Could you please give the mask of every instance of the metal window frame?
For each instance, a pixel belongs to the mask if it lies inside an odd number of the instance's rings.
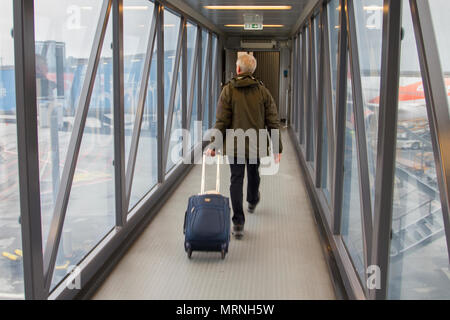
[[[138,150],[143,117],[148,87],[149,76],[152,62],[156,37],[156,31],[159,17],[158,12],[158,6],[155,4],[152,16],[152,20],[147,45],[147,49],[140,83],[139,94],[135,118],[129,155],[126,169],[125,206],[125,211],[128,215],[129,206],[131,195]]]
[[[321,7],[319,15],[315,19],[319,19],[318,23],[319,35],[316,36],[320,37],[319,39],[319,48],[317,48],[315,56],[318,54],[318,64],[317,69],[318,81],[316,82],[318,85],[316,99],[317,104],[316,107],[317,110],[315,122],[316,122],[315,131],[316,140],[315,141],[316,148],[315,150],[316,154],[315,159],[315,184],[316,188],[322,188],[322,160],[323,152],[322,148],[323,140],[323,126],[324,104],[325,103],[324,98],[325,85],[324,84],[324,63],[325,57],[324,57],[323,28],[323,22],[324,16],[323,7]]]
[[[181,99],[182,119],[182,123],[183,135],[182,140],[183,142],[182,157],[185,161],[188,151],[189,137],[183,134],[190,128],[187,121],[188,113],[188,84],[187,80],[188,74],[188,68],[187,45],[187,25],[188,21],[186,19],[185,26],[183,31],[182,52],[182,60],[181,64],[182,72],[181,77],[182,75],[181,82]]]
[[[446,238],[448,257],[450,262],[450,170],[450,142],[447,136],[450,132],[450,124],[449,107],[446,87],[444,81],[440,57],[429,4],[427,1],[419,0],[410,0],[410,4],[413,24],[419,59],[421,73],[424,88],[428,119],[430,126],[430,130],[436,169],[436,174],[440,192],[441,207]]]
[[[323,15],[322,32],[323,36],[324,64],[323,68],[324,76],[324,92],[326,104],[327,134],[328,144],[327,142],[328,150],[328,169],[330,182],[330,186],[333,186],[334,184],[332,180],[334,175],[334,171],[333,162],[335,151],[335,131],[333,115],[333,105],[331,64],[330,45],[328,29],[329,22],[328,17],[328,8],[327,4],[324,4],[323,11]],[[333,203],[330,201],[331,211],[333,210]],[[323,187],[327,187],[325,184]],[[331,193],[330,196],[331,199]]]
[[[334,123],[334,137],[328,136],[329,141],[335,142],[328,148],[332,154],[332,209],[327,207],[315,173],[308,162],[308,148],[304,148],[301,140],[296,146],[301,163],[306,175],[307,184],[310,189],[321,216],[322,223],[325,224],[328,210],[332,212],[331,223],[327,232],[347,289],[352,297],[360,299],[386,299],[388,287],[389,252],[393,199],[393,183],[395,175],[395,158],[396,148],[392,141],[396,136],[396,115],[398,111],[398,92],[400,56],[401,2],[392,0],[384,0],[383,21],[382,65],[380,81],[380,110],[378,128],[377,164],[375,181],[374,218],[371,213],[367,149],[363,116],[364,110],[355,23],[354,0],[340,0],[340,22],[338,53],[338,67],[336,97],[336,119],[333,119],[332,106],[327,107],[327,122]],[[450,132],[448,104],[434,29],[428,2],[421,0],[410,0],[411,11],[424,86],[439,187],[448,249],[450,246],[450,219],[449,215],[450,175],[446,169],[450,167],[450,157],[447,153],[450,147],[445,140],[446,134]],[[345,130],[347,89],[347,57],[348,53],[352,80],[352,92],[354,100],[355,124],[358,168],[362,210],[361,217],[364,245],[365,265],[374,264],[381,266],[382,290],[367,290],[357,275],[341,235]],[[326,6],[330,1],[323,0],[310,4],[308,13],[302,15],[303,22],[298,24],[298,30],[311,31],[311,19],[322,6]],[[320,65],[326,77],[331,77],[331,69],[328,34],[323,27],[322,31],[325,61]],[[299,86],[306,95],[311,93],[312,79],[310,67],[302,76],[306,84]],[[332,98],[332,84],[327,81],[322,85],[328,106]],[[323,10],[323,25],[329,24],[326,7]],[[310,97],[304,97],[305,108],[309,107]],[[320,161],[315,158],[316,170],[320,170]],[[306,143],[313,133],[306,130]],[[299,85],[294,76],[293,85]],[[295,136],[290,128],[291,137]],[[310,53],[308,61],[312,58]],[[307,49],[311,52],[311,46]]]
[[[199,60],[199,55],[201,44],[201,34],[199,37],[199,29],[197,26],[196,34],[196,38],[194,52],[193,64],[191,69],[192,71],[190,80],[189,99],[187,110],[187,126],[189,129],[192,121],[192,119],[194,96],[196,93],[198,96],[198,89],[195,93],[195,85],[197,80]],[[201,60],[201,53],[200,58]]]
[[[297,34],[291,40],[291,55],[290,59],[291,71],[290,75],[291,77],[291,82],[292,88],[297,88],[297,80],[296,76],[297,70],[297,60],[296,56],[297,52]],[[290,126],[294,128],[294,131],[298,132],[297,131],[296,117],[295,117],[297,109],[296,100],[296,96],[297,92],[292,89],[290,93],[291,97],[289,121]]]
[[[299,34],[294,38],[293,45],[293,69],[292,74],[294,82],[293,84],[293,88],[298,88],[298,82],[299,84],[298,78],[300,73],[299,70],[301,68],[301,64],[299,60],[299,49],[298,51],[299,45]],[[293,125],[296,133],[299,134],[299,115],[298,117],[299,111],[299,90],[293,90],[293,99],[292,97],[293,105]]]
[[[198,51],[197,80],[198,85],[197,88],[197,121],[202,121],[203,119],[203,99],[202,88],[203,82],[202,71],[203,59],[202,55],[203,49],[203,45],[202,41],[203,39],[202,28],[201,26],[197,26],[197,35],[199,43],[198,45],[199,51]],[[194,130],[196,129],[195,127]]]
[[[19,178],[25,299],[46,299],[71,298],[81,295],[92,287],[98,272],[103,272],[104,260],[121,254],[119,249],[126,239],[131,239],[136,230],[141,229],[142,221],[149,221],[163,201],[189,171],[192,165],[179,165],[166,177],[162,165],[162,151],[165,146],[163,135],[164,129],[164,81],[159,81],[157,86],[158,102],[158,184],[127,214],[133,177],[132,168],[135,164],[143,112],[137,114],[135,119],[134,138],[130,152],[134,155],[125,168],[124,127],[124,83],[123,0],[103,0],[79,103],[77,110],[75,123],[70,140],[67,156],[45,250],[43,246],[41,223],[37,109],[35,65],[35,50],[34,1],[18,0],[13,3],[14,25],[14,40],[16,85],[17,128],[19,163]],[[66,212],[87,116],[109,19],[112,21],[113,48],[114,130],[115,201],[116,225],[78,264],[81,269],[83,290],[69,290],[62,281],[52,289],[51,283]],[[165,1],[154,1],[154,15],[148,45],[157,41],[157,60],[164,61],[164,41],[163,18]],[[187,83],[186,30],[183,30],[181,49],[177,51],[177,60],[181,54],[183,58],[182,66],[183,126],[187,126],[188,118],[191,118],[194,86],[191,90],[192,94],[188,97]],[[141,81],[139,106],[143,109],[153,50],[148,50],[146,57],[147,63]],[[170,8],[180,14],[183,28],[187,19],[195,23],[200,35],[197,40],[201,40],[201,27],[205,28],[212,35],[211,30],[186,14],[169,4]],[[201,77],[201,43],[197,46],[192,78]],[[163,80],[164,63],[157,63],[158,80]],[[222,49],[223,43],[221,36],[217,35],[217,53]],[[218,73],[221,67],[220,57],[218,53],[214,66]],[[201,97],[203,83],[199,81],[197,94]],[[211,86],[217,81],[219,90],[219,76],[214,79],[210,76]],[[202,101],[199,98],[200,111]]]
[[[114,159],[115,181],[115,199],[116,227],[122,227],[126,224],[126,219],[129,199],[126,192],[125,161],[125,143],[124,132],[125,128],[124,113],[124,62],[123,15],[119,13],[123,11],[123,0],[113,0],[112,16],[113,20],[113,71],[114,119]]]
[[[181,59],[182,50],[182,46],[184,38],[185,30],[185,25],[186,21],[184,17],[180,17],[181,20],[178,35],[175,59],[172,76],[170,96],[169,99],[168,111],[165,129],[163,149],[163,172],[166,173],[167,169],[167,165],[169,149],[170,145],[170,140],[172,133],[173,117],[177,90],[179,70]]]
[[[348,38],[350,65],[350,70],[352,78],[353,115],[355,124],[355,134],[357,150],[357,158],[359,178],[359,190],[361,210],[362,233],[363,243],[364,266],[366,271],[370,263],[373,231],[372,214],[372,210],[368,161],[367,144],[364,119],[364,105],[362,93],[362,84],[359,61],[359,51],[357,41],[355,14],[353,0],[346,0],[347,25],[349,34]],[[368,274],[365,272],[365,280],[367,281]]]
[[[301,66],[297,57],[298,56],[297,41],[300,35],[298,33],[291,41],[291,50],[290,73],[290,78],[291,76],[290,85],[290,115],[289,124],[294,130],[298,134],[299,130],[297,129],[298,127],[297,115],[299,111],[299,107],[297,102],[296,91],[298,91],[294,89],[298,88],[298,78],[299,72],[298,70]]]
[[[381,71],[380,84],[379,122],[377,152],[377,160],[375,192],[374,227],[372,253],[372,264],[380,267],[380,289],[369,290],[369,299],[387,299],[390,247],[390,236],[392,224],[394,181],[396,166],[396,151],[398,104],[401,50],[402,2],[395,0],[384,0],[383,30]]]
[[[13,2],[14,28],[14,48],[15,70],[16,104],[19,182],[21,228],[23,259],[24,293],[25,299],[46,299],[44,277],[42,246],[40,191],[37,113],[35,60],[34,15],[34,5],[32,1],[21,0]]]
[[[44,267],[45,289],[47,294],[50,292],[52,279],[65,218],[73,180],[82,139],[91,97],[93,89],[104,40],[112,6],[112,0],[104,0],[102,6],[100,13],[100,17],[94,37],[93,45],[90,56],[78,106],[76,111],[73,129],[68,147],[67,154],[56,201],[54,209],[44,253]]]
[[[306,132],[305,134],[306,129],[305,122],[307,100],[306,90],[307,86],[305,84],[307,81],[307,70],[308,66],[306,64],[306,47],[307,49],[306,40],[306,35],[307,29],[303,27],[301,33],[300,55],[299,59],[301,68],[298,76],[300,88],[300,94],[298,98],[299,102],[299,115],[298,113],[299,121],[299,137],[300,145],[304,145],[306,138],[305,139]]]
[[[316,78],[315,65],[315,44],[314,33],[315,33],[313,20],[313,16],[309,18],[307,29],[308,35],[308,47],[309,55],[308,53],[307,84],[307,93],[306,114],[305,118],[307,122],[306,125],[306,160],[311,163],[314,159],[314,134],[312,125],[315,118],[315,114],[314,110],[317,106],[316,101],[316,83],[315,76]],[[313,168],[314,173],[315,168]]]
[[[76,165],[76,155],[80,147],[85,117],[79,115],[78,125],[71,138],[74,142],[67,155],[65,180],[60,189],[63,210],[55,210],[54,215],[52,240],[47,242],[46,259],[42,253],[37,128],[37,113],[36,94],[34,55],[34,1],[14,0],[15,59],[20,194],[24,264],[25,299],[44,299],[48,298],[56,254],[54,249],[58,246],[66,208],[71,186],[70,176]],[[119,8],[121,0],[105,0],[102,4],[108,3],[108,12],[112,11],[114,44],[113,53],[118,64],[114,66],[115,120],[115,161],[116,190],[123,190],[116,195],[116,225],[124,227],[113,229],[106,237],[79,265],[86,265],[82,272],[88,280],[94,276],[104,262],[137,227],[140,222],[151,218],[146,212],[150,207],[154,208],[187,172],[190,166],[178,166],[173,173],[167,177],[162,169],[163,161],[158,155],[158,181],[160,185],[144,197],[141,204],[132,210],[130,218],[124,223],[123,197],[126,193],[123,187],[124,163],[120,163],[123,135],[121,114],[123,97],[121,90],[121,71],[124,56],[120,53],[123,37],[123,13]],[[450,166],[446,136],[449,131],[448,105],[435,37],[428,4],[421,0],[410,0],[411,10],[427,104],[434,153],[448,248],[450,231],[448,214],[450,182],[448,170]],[[349,28],[342,27],[347,21],[341,21],[339,36],[339,61],[344,63],[339,65],[336,101],[336,133],[335,152],[333,156],[333,180],[334,184],[332,216],[332,230],[335,235],[329,235],[342,274],[347,274],[347,284],[357,299],[361,297],[349,259],[339,235],[340,229],[342,195],[336,187],[343,183],[342,176],[344,146],[338,142],[344,140],[346,97],[346,42],[350,42],[350,51],[354,50],[351,60],[352,75],[359,66],[359,60],[354,58],[358,51],[355,39],[354,16],[352,0],[345,0],[351,4],[347,14]],[[381,169],[377,168],[375,183],[376,193],[392,201],[392,191],[389,183],[395,169],[395,149],[388,137],[395,122],[384,113],[380,116],[377,162]],[[394,47],[400,22],[394,20],[400,11],[384,10],[383,22],[397,31],[391,35],[387,29],[383,31],[382,99],[388,99],[383,107],[389,111],[388,105],[398,103],[390,94],[396,87],[388,85],[398,80],[395,73],[399,64],[397,60],[401,50]],[[301,70],[294,79],[296,85],[304,89],[296,97],[300,138],[302,135],[302,124],[311,107],[312,91],[304,88],[311,84],[311,68],[306,69],[306,47],[301,39],[306,39],[306,32],[315,32],[307,27],[297,36],[298,53],[294,60],[300,63]],[[371,254],[372,262],[383,263],[388,266],[388,248],[390,223],[381,208],[385,203],[376,196],[375,201],[375,220],[373,228],[371,250],[366,249],[365,255]],[[99,21],[102,30],[97,29],[91,55],[96,57],[90,60],[80,105],[80,114],[87,110],[95,79],[96,68],[102,48],[102,40],[110,14],[104,14]],[[193,79],[197,74],[199,80],[198,91],[192,93],[198,95],[199,120],[203,119],[202,99],[204,95],[202,76],[201,24],[197,24],[197,63],[193,68]],[[164,149],[164,81],[158,82],[158,152]],[[326,60],[318,64],[322,74],[328,72],[330,53],[326,45],[327,35],[322,21],[321,54]],[[158,19],[155,31],[158,43],[157,60],[164,59],[163,19]],[[62,288],[65,284],[59,284],[50,297],[73,297],[78,293]],[[301,28],[308,24],[311,29],[311,19],[320,5],[326,5],[327,1],[318,1],[307,17],[307,21]],[[386,298],[387,283],[383,292],[371,294],[370,298],[381,299]],[[352,90],[360,94],[362,90],[353,82],[361,77],[352,76]],[[315,189],[321,211],[327,211],[321,200],[321,192]],[[155,1],[159,17],[163,14],[164,6]],[[163,76],[163,63],[158,63],[158,80]],[[399,5],[393,0],[384,0],[390,6]],[[305,131],[303,138],[309,138],[314,132]],[[355,107],[360,113],[364,105],[355,103]],[[187,84],[182,80],[182,91],[187,92]],[[364,210],[362,218],[368,221],[368,211]],[[322,90],[329,91],[329,84],[325,83]],[[187,106],[186,123],[189,117],[189,104]],[[302,138],[296,148],[301,151]],[[184,42],[178,55],[183,55]],[[357,142],[359,155],[362,146]],[[359,137],[362,130],[355,128]],[[308,60],[315,59],[310,52]],[[299,156],[304,158],[305,154],[300,151]],[[341,10],[341,17],[347,13]],[[347,40],[347,30],[351,33]],[[210,83],[215,83],[210,75]],[[344,0],[340,0],[343,9]],[[310,36],[309,42],[315,40]],[[326,15],[326,7],[322,14]],[[394,74],[392,80],[389,74]]]
[[[345,7],[345,0],[340,0],[340,11],[338,41],[338,60],[337,73],[336,96],[336,139],[335,144],[336,148],[334,156],[333,184],[332,199],[333,207],[332,222],[333,234],[338,235],[341,233],[342,212],[343,198],[344,174],[345,142],[346,119],[347,107],[347,79],[348,61],[347,57],[348,53],[347,26],[346,11],[341,9]]]
[[[217,60],[218,58],[217,53],[218,39],[215,40],[216,44],[215,53],[213,49],[214,39],[215,39],[211,32],[211,42],[212,40],[211,49],[211,55],[209,67],[210,67],[210,81],[211,79],[209,94],[210,92],[209,99],[209,103],[208,124],[208,128],[211,128],[213,124],[213,113],[215,101],[214,100],[215,92],[217,89],[216,85],[217,71]]]
[[[207,92],[207,85],[204,85],[207,80],[209,87],[209,91],[211,91],[211,69],[210,64],[211,66],[212,39],[212,35],[209,31],[205,31],[207,32],[206,48],[205,57],[205,69],[203,70],[202,85],[202,95],[201,102],[202,100],[201,106],[202,104],[201,116],[202,126],[203,128],[203,124],[205,113],[204,115],[207,100],[210,92]],[[208,101],[208,117],[211,110],[211,101]]]
[[[307,39],[308,28],[306,25],[303,29],[302,48],[302,62],[303,60],[302,67],[302,97],[303,95],[301,113],[300,118],[300,122],[302,130],[300,132],[300,140],[302,145],[306,148],[307,141],[308,123],[307,118],[308,120],[308,106],[310,105],[309,100],[309,85],[308,87],[309,79],[309,71],[310,67],[308,61],[308,53],[309,47]]]
[[[157,42],[157,104],[158,102],[157,111],[157,148],[158,170],[158,182],[159,184],[163,183],[165,179],[164,160],[164,122],[165,108],[164,85],[165,80],[164,75],[164,6],[160,5],[159,3],[155,2],[158,8],[158,22],[156,26]]]
[[[348,30],[346,26],[347,21],[346,10],[341,10],[338,53],[339,62],[345,61],[338,65],[336,102],[336,110],[337,118],[333,120],[332,99],[332,85],[325,82],[324,87],[327,103],[327,120],[331,117],[331,122],[336,129],[331,132],[335,136],[329,138],[329,151],[331,156],[329,166],[332,170],[330,174],[332,175],[333,187],[331,191],[331,203],[328,202],[323,191],[315,186],[315,174],[310,162],[306,160],[307,154],[306,145],[300,143],[296,146],[300,161],[306,175],[307,185],[313,196],[313,200],[319,211],[319,219],[325,225],[325,229],[341,275],[350,298],[355,299],[366,299],[366,294],[355,269],[353,263],[340,234],[340,224],[342,213],[337,210],[342,210],[342,186],[336,193],[335,182],[343,184],[343,172],[344,146],[339,140],[344,142],[347,89],[347,45],[349,41],[347,35]],[[308,112],[308,96],[311,92],[310,64],[308,64],[302,76],[303,101],[306,115]],[[329,1],[318,1],[310,7],[310,12],[305,15],[305,21],[299,25],[299,30],[304,30],[303,36],[306,41],[306,33],[312,18],[322,6],[326,6]],[[323,67],[323,72],[331,74],[330,52],[328,48],[324,48],[325,61]],[[311,53],[306,58],[306,50],[311,51],[311,46],[301,48],[304,53],[302,59],[310,61]],[[328,32],[323,27],[322,34],[325,42],[329,45]],[[310,133],[306,130],[304,140],[306,142]],[[340,1],[341,8],[345,8],[345,0]],[[328,23],[328,16],[326,15],[324,22]],[[311,36],[308,41],[312,40]]]

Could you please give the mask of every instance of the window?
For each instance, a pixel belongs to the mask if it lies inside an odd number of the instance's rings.
[[[300,87],[301,65],[301,52],[299,52],[299,45],[301,34],[298,34],[296,38],[294,39],[293,44],[292,55],[293,53],[292,60],[292,65],[291,69],[293,78],[292,79],[293,86],[292,93],[292,99],[291,105],[292,119],[291,124],[296,133],[296,136],[299,137],[300,127],[299,121],[300,107],[300,101],[299,97],[300,93]]]
[[[448,277],[448,257],[440,199],[439,188],[437,184],[435,162],[431,143],[430,128],[426,108],[415,37],[412,23],[410,6],[408,1],[404,1],[402,22],[404,31],[404,37],[402,41],[397,136],[397,146],[392,225],[392,235],[390,257],[388,298],[393,299],[450,299],[450,289]]]
[[[209,128],[208,123],[210,99],[209,100],[210,94],[209,95],[210,86],[210,81],[211,83],[210,77],[211,71],[207,60],[210,58],[208,50],[208,46],[212,44],[209,43],[210,39],[209,34],[204,28],[202,31],[202,89],[202,93],[203,105],[202,103],[203,112],[202,127],[204,132]]]
[[[450,22],[448,18],[448,11],[450,8],[450,2],[443,0],[430,0],[429,3],[431,14],[439,52],[441,65],[444,74],[443,75],[447,92],[447,96],[450,104],[450,62],[448,58],[450,55],[450,40],[446,31],[450,30]]]
[[[339,0],[333,0],[328,3],[328,22],[329,44],[330,59],[331,79],[332,88],[333,118],[335,122],[336,116],[336,97],[337,83],[338,61],[338,47],[339,37],[340,21],[339,23],[340,7]]]
[[[153,16],[154,3],[144,0],[124,0],[124,7],[141,6],[145,10],[124,10],[124,91],[125,113],[125,157],[127,166],[130,153],[131,143],[139,97],[145,59],[147,54],[147,49]],[[155,38],[154,48],[148,81],[146,99],[144,105],[142,122],[130,200],[129,209],[133,208],[157,183],[157,110],[156,65],[157,55],[156,51],[157,43]]]
[[[364,109],[364,119],[366,134],[370,188],[371,190],[372,212],[374,203],[375,191],[375,178],[376,162],[378,130],[378,117],[380,85],[382,34],[382,18],[383,0],[364,0],[362,1],[354,1],[356,26],[362,89]]]
[[[60,179],[67,156],[72,157],[67,151],[81,90],[86,74],[86,70],[102,5],[102,1],[68,1],[63,3],[59,1],[43,0],[35,3],[36,70],[39,131],[41,202],[44,248],[53,214],[55,200],[59,189],[66,187],[60,185]],[[114,169],[113,165],[114,143],[112,126],[113,122],[112,69],[112,24],[110,16],[106,32],[91,99],[67,209],[61,241],[59,246],[52,286],[56,285],[71,270],[71,266],[78,264],[83,258],[114,226],[115,208]]]
[[[316,102],[318,101],[319,87],[319,77],[320,65],[319,67],[320,61],[320,32],[319,23],[320,17],[318,14],[314,19],[313,23],[314,29],[314,39],[315,43],[314,44],[315,48],[315,52],[314,57],[315,55],[315,62],[314,60],[315,65],[316,83],[315,82],[316,90]]]
[[[19,219],[20,215],[17,137],[17,126],[15,92],[15,76],[14,43],[12,35],[13,23],[13,0],[1,0],[0,23],[0,299],[24,299],[24,289],[21,227]]]
[[[175,96],[171,130],[170,134],[171,136],[167,159],[166,174],[181,160],[181,151],[180,144],[182,136],[180,131],[182,119],[181,100],[181,58],[180,61],[180,66],[178,70],[174,70],[177,50],[178,37],[182,37],[179,33],[181,20],[180,17],[165,9],[164,14],[164,66],[165,82],[164,86],[165,96],[165,123],[167,123],[171,91],[174,71],[178,73]]]
[[[212,36],[212,68],[211,72],[212,96],[211,107],[212,111],[211,118],[211,125],[207,127],[213,126],[215,122],[215,119],[217,103],[220,92],[218,92],[218,81],[220,81],[221,74],[217,72],[220,57],[218,51],[218,41],[217,37],[214,33]]]
[[[322,179],[321,183],[323,187],[324,193],[330,204],[331,202],[331,173],[329,169],[330,156],[328,152],[328,132],[329,128],[328,128],[326,108],[328,108],[326,101],[324,98],[323,103],[324,107],[323,114],[323,122],[322,145],[321,143],[322,151]]]
[[[198,121],[198,65],[194,66],[193,62],[194,62],[195,47],[197,40],[198,35],[197,32],[198,29],[196,25],[188,22],[187,27],[187,36],[188,76],[187,75],[188,83],[188,95],[191,93],[190,90],[191,85],[190,80],[192,76],[192,73],[195,73],[195,82],[194,86],[193,97],[188,96],[188,100],[193,98],[192,109],[191,122],[189,126],[190,130],[191,140],[191,147],[194,147],[196,141],[195,132],[195,122]],[[197,64],[200,63],[198,58]]]
[[[306,53],[307,47],[306,40],[306,29],[303,29],[301,34],[299,36],[300,45],[298,47],[298,61],[297,63],[298,67],[298,71],[297,96],[297,107],[298,105],[297,119],[300,145],[305,143],[305,124],[306,106],[305,102],[306,84],[307,66]]]
[[[362,210],[360,202],[360,181],[358,167],[357,147],[355,134],[354,111],[353,97],[351,88],[350,63],[348,61],[348,71],[349,75],[347,87],[347,106],[345,136],[344,173],[342,215],[341,232],[344,242],[352,260],[355,268],[363,284],[365,279],[364,270],[363,238],[362,231],[362,225],[361,218]]]

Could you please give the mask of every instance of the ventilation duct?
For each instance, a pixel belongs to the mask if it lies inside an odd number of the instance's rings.
[[[273,49],[277,47],[277,42],[274,40],[241,40],[240,44],[241,48],[250,49]]]

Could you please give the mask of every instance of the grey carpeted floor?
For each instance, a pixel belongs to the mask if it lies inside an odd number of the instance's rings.
[[[261,177],[261,201],[254,214],[246,213],[245,237],[241,240],[231,239],[228,256],[223,261],[218,253],[194,252],[190,261],[187,257],[183,245],[184,239],[182,228],[188,197],[199,192],[200,184],[201,166],[197,165],[188,175],[144,232],[122,259],[94,296],[94,299],[275,299],[335,299],[332,283],[320,245],[318,233],[313,217],[312,208],[303,183],[303,179],[292,144],[286,131],[283,132],[284,152],[278,174]],[[221,191],[225,196],[229,196],[229,166],[221,165]],[[207,167],[207,189],[213,189],[215,181],[215,165]]]

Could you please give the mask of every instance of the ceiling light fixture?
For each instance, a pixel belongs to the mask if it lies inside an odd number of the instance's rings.
[[[293,6],[287,5],[268,5],[264,6],[254,5],[208,5],[203,7],[206,9],[213,10],[291,10]]]
[[[375,11],[379,10],[381,11],[383,10],[383,6],[379,6],[374,5],[370,6],[365,6],[362,8],[366,11]]]
[[[147,6],[123,6],[124,10],[148,10],[149,7]]]
[[[277,28],[284,27],[284,25],[276,25],[264,24],[263,27],[266,28]],[[223,26],[227,27],[239,27],[244,28],[244,24],[227,24]]]

